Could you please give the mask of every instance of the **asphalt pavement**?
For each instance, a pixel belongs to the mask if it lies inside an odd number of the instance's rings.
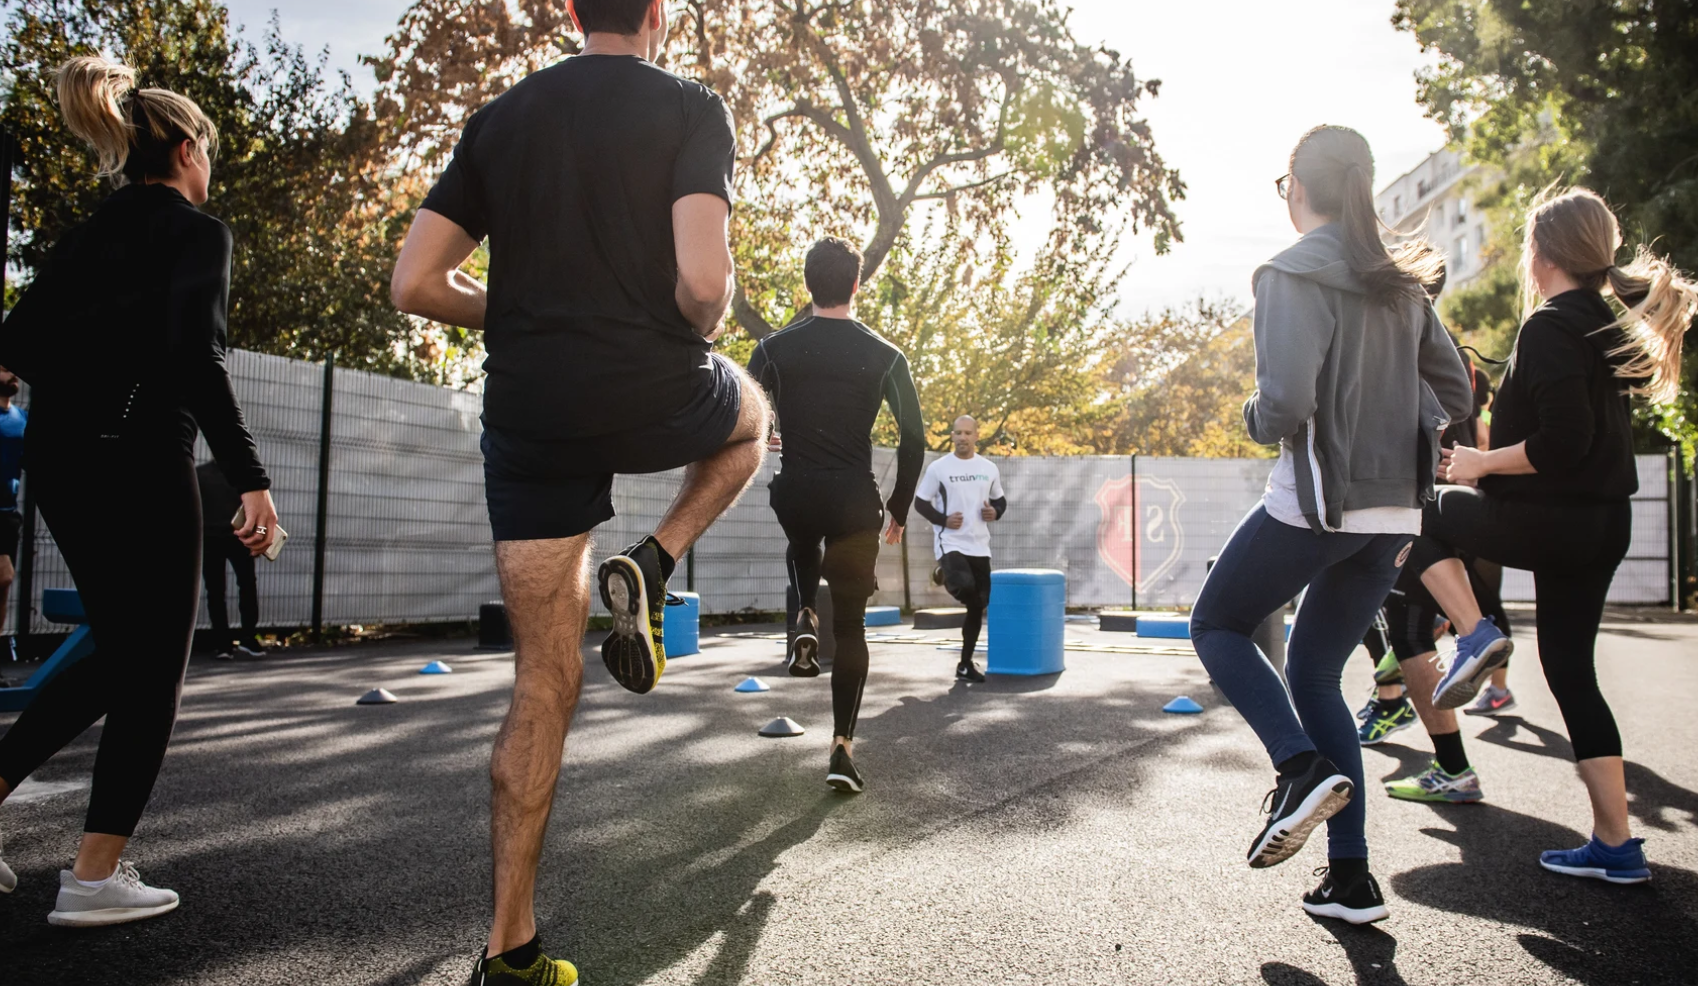
[[[1212,689],[1194,655],[1070,652],[1064,674],[956,684],[952,656],[931,644],[876,642],[856,746],[867,793],[839,796],[823,784],[831,725],[829,681],[786,678],[777,640],[706,635],[702,654],[674,659],[656,693],[637,697],[613,685],[589,646],[586,690],[570,737],[538,885],[544,946],[577,963],[588,986],[623,984],[1405,984],[1698,984],[1698,623],[1616,620],[1600,639],[1600,677],[1622,725],[1635,833],[1646,837],[1654,882],[1625,888],[1544,873],[1537,852],[1584,842],[1590,814],[1529,639],[1510,668],[1520,711],[1497,721],[1466,718],[1463,731],[1488,796],[1483,805],[1434,806],[1388,801],[1372,788],[1425,765],[1431,748],[1418,728],[1366,752],[1371,862],[1387,893],[1391,919],[1362,929],[1307,917],[1297,904],[1325,860],[1323,837],[1274,870],[1250,871],[1243,862],[1273,773],[1249,729]],[[238,663],[192,662],[174,745],[129,856],[149,881],[181,891],[184,905],[164,918],[90,932],[51,928],[44,920],[81,826],[99,727],[66,748],[0,809],[6,856],[23,882],[0,902],[0,984],[463,984],[487,928],[487,755],[512,683],[512,657],[451,641],[307,651]],[[786,714],[808,728],[800,739],[759,739],[758,726]],[[1368,691],[1369,663],[1360,657],[1347,668],[1346,692],[1354,706]],[[1069,623],[1068,636],[1081,644],[1130,644],[1132,638]],[[1164,715],[1160,705],[1183,693],[1203,703],[1203,715]],[[401,698],[391,706],[355,706],[355,698],[378,685]],[[748,673],[763,676],[771,692],[737,695],[731,688]],[[416,670],[440,658],[454,673],[427,677]]]

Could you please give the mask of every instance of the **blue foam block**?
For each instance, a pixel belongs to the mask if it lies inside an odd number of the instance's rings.
[[[1189,618],[1182,616],[1138,616],[1136,634],[1140,637],[1156,638],[1189,639]]]
[[[1163,706],[1162,711],[1169,713],[1182,714],[1195,714],[1203,712],[1203,707],[1188,696],[1179,696]]]
[[[452,667],[439,660],[431,662],[422,668],[419,673],[435,675],[452,673]]]
[[[900,607],[890,606],[867,607],[864,625],[868,627],[900,625],[902,621]]]

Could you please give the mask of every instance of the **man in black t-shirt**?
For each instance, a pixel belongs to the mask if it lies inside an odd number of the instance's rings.
[[[850,757],[869,661],[864,624],[866,603],[878,587],[875,573],[882,521],[885,544],[899,544],[924,459],[924,425],[906,356],[853,317],[853,299],[859,286],[863,256],[850,242],[830,236],[815,244],[806,258],[805,280],[812,297],[808,316],[761,340],[751,359],[748,372],[771,394],[785,440],[775,433],[772,446],[782,449],[782,468],[770,484],[771,505],[787,537],[787,567],[798,601],[797,633],[789,648],[788,671],[798,677],[818,676],[819,625],[815,607],[821,575],[829,585],[836,649],[832,670],[834,729],[827,783],[844,792],[859,793],[865,786]],[[872,431],[882,405],[888,403],[900,433],[895,484],[881,511],[878,483],[872,472]]]
[[[668,27],[663,0],[576,0],[567,8],[585,37],[583,53],[528,76],[470,117],[448,167],[423,203],[396,264],[391,293],[402,311],[484,332],[487,376],[483,414],[486,491],[500,581],[517,648],[514,697],[493,752],[492,826],[496,919],[478,975],[492,982],[575,982],[569,965],[541,956],[534,935],[534,876],[565,737],[581,686],[580,648],[588,612],[588,531],[612,516],[612,476],[687,467],[681,489],[654,534],[601,564],[598,588],[615,621],[602,657],[619,684],[638,693],[652,689],[665,667],[661,614],[672,564],[740,494],[761,465],[768,410],[760,390],[735,366],[710,350],[732,294],[732,264],[727,236],[735,146],[731,118],[720,96],[654,65]],[[489,254],[488,288],[459,269],[486,237]]]

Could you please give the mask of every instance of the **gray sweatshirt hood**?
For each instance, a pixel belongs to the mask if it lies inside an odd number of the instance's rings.
[[[1244,406],[1245,423],[1253,441],[1281,445],[1292,461],[1299,509],[1315,532],[1340,530],[1347,511],[1384,507],[1417,508],[1432,496],[1439,435],[1445,426],[1472,411],[1472,382],[1435,310],[1423,298],[1373,302],[1345,261],[1341,229],[1332,223],[1312,231],[1257,270],[1253,278],[1257,389]]]
[[[1360,295],[1368,291],[1362,281],[1349,267],[1345,257],[1342,229],[1335,223],[1329,223],[1311,231],[1294,244],[1259,267],[1252,276],[1252,291],[1267,271],[1276,270],[1313,281],[1324,287]]]

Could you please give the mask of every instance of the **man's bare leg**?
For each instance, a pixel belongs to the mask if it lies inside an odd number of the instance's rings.
[[[1474,631],[1482,615],[1463,562],[1457,558],[1449,558],[1431,565],[1421,576],[1421,581],[1443,612],[1451,621],[1458,636],[1466,636]]]
[[[1433,706],[1431,698],[1440,678],[1438,668],[1432,660],[1436,652],[1417,656],[1401,665],[1410,698],[1421,721],[1429,736],[1460,732],[1455,710],[1439,710]]]
[[[589,608],[587,561],[590,536],[585,534],[563,539],[497,542],[496,557],[503,596],[516,647],[516,676],[511,704],[494,745],[491,763],[491,832],[493,855],[494,923],[488,942],[488,955],[493,956],[528,943],[536,934],[534,899],[536,874],[568,729],[579,698],[583,671],[581,647]]]
[[[765,395],[745,373],[738,369],[741,397],[739,420],[727,441],[714,455],[686,467],[683,485],[654,533],[655,538],[672,558],[679,559],[714,521],[736,502],[759,470],[764,459],[770,411]]]

